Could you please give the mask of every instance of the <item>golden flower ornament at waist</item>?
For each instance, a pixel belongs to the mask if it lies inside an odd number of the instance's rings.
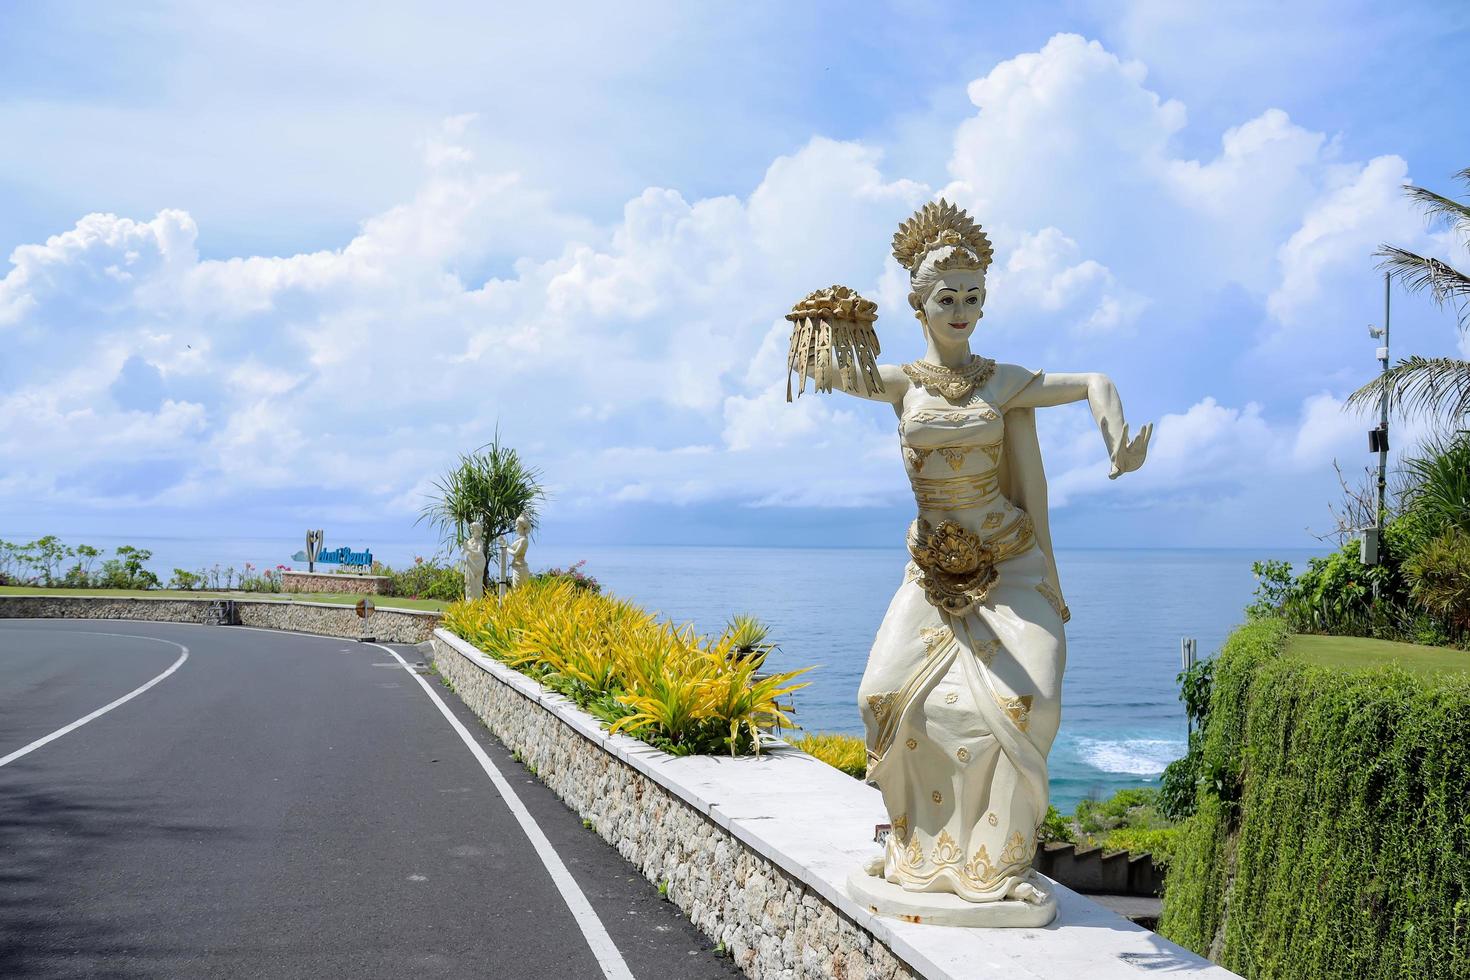
[[[961,616],[976,605],[982,605],[988,600],[990,591],[999,580],[997,565],[1026,551],[1034,545],[1033,525],[1028,515],[1019,512],[1017,518],[1008,526],[986,540],[954,521],[942,521],[936,526],[921,517],[911,526],[908,538],[909,551],[920,572],[918,582],[930,604],[951,615]]]

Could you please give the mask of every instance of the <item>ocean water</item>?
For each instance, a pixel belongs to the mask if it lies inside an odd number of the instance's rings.
[[[1052,802],[1065,811],[1087,797],[1106,797],[1122,787],[1157,785],[1162,769],[1185,750],[1186,720],[1177,695],[1181,637],[1195,637],[1200,657],[1212,655],[1239,622],[1255,588],[1251,562],[1270,557],[1302,564],[1317,551],[1131,550],[1062,550],[1057,553],[1059,572],[1072,617],[1067,628],[1068,662],[1063,684],[1062,724],[1049,760]],[[856,706],[858,686],[877,627],[901,579],[908,555],[901,549],[666,548],[546,549],[531,565],[562,564],[585,557],[588,570],[609,589],[673,618],[713,632],[734,612],[753,612],[769,625],[781,649],[767,661],[775,670],[818,665],[808,676],[812,684],[795,695],[798,723],[808,730],[863,734]]]
[[[1155,785],[1165,765],[1185,750],[1186,724],[1177,688],[1181,637],[1196,637],[1201,658],[1213,654],[1242,615],[1255,587],[1250,563],[1267,557],[1301,563],[1320,551],[1282,550],[1063,550],[1057,552],[1061,581],[1071,611],[1061,730],[1049,760],[1053,802],[1065,811],[1086,797],[1105,797],[1121,787]],[[533,545],[529,557],[533,569],[587,560],[586,570],[611,591],[708,633],[719,629],[733,613],[751,612],[770,625],[779,649],[768,662],[778,670],[811,665],[810,686],[795,694],[796,720],[807,730],[861,734],[856,691],[874,635],[908,560],[902,547],[879,549],[816,549],[637,546],[583,548]],[[86,535],[80,539],[108,550],[126,542],[153,550],[152,568],[166,580],[172,567],[244,566],[274,567],[300,548],[300,542],[271,539],[132,538],[127,542]],[[409,542],[383,542],[373,548],[376,557],[398,566],[425,550]],[[358,543],[328,539],[327,547]]]

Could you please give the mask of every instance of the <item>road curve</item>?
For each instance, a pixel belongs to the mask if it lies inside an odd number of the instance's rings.
[[[188,650],[187,662],[133,698],[0,767],[0,977],[104,977],[601,978],[609,976],[505,801],[436,705],[391,655],[376,646],[308,635],[162,623],[16,620],[0,622],[0,759],[156,680]],[[440,683],[431,683],[509,783],[605,927],[629,973],[642,980],[739,976],[681,914],[518,763]],[[411,665],[419,660],[410,647],[397,649]]]

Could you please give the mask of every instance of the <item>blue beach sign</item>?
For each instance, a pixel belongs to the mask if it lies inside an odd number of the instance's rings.
[[[322,552],[317,557],[317,562],[335,563],[347,565],[355,565],[370,566],[373,559],[369,548],[359,552],[355,552],[345,546],[330,552]]]
[[[373,560],[370,549],[357,552],[346,547],[342,547],[331,551],[322,551],[315,558],[315,562],[368,567],[372,565]],[[292,556],[293,561],[308,561],[307,555],[302,550]]]

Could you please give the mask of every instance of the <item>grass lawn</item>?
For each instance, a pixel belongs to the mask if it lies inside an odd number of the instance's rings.
[[[51,588],[24,586],[0,586],[0,595],[110,596],[154,598],[219,598],[275,601],[296,600],[351,605],[355,605],[362,595],[333,593],[317,594],[261,593],[256,592],[188,591],[161,589],[146,590]],[[441,611],[449,604],[441,600],[417,599],[389,596],[372,596],[375,605],[381,608],[398,608]]]
[[[1287,655],[1316,665],[1349,669],[1370,668],[1392,663],[1416,674],[1433,675],[1470,671],[1470,652],[1450,648],[1426,646],[1369,638],[1311,635],[1298,634],[1291,637],[1286,650]]]

